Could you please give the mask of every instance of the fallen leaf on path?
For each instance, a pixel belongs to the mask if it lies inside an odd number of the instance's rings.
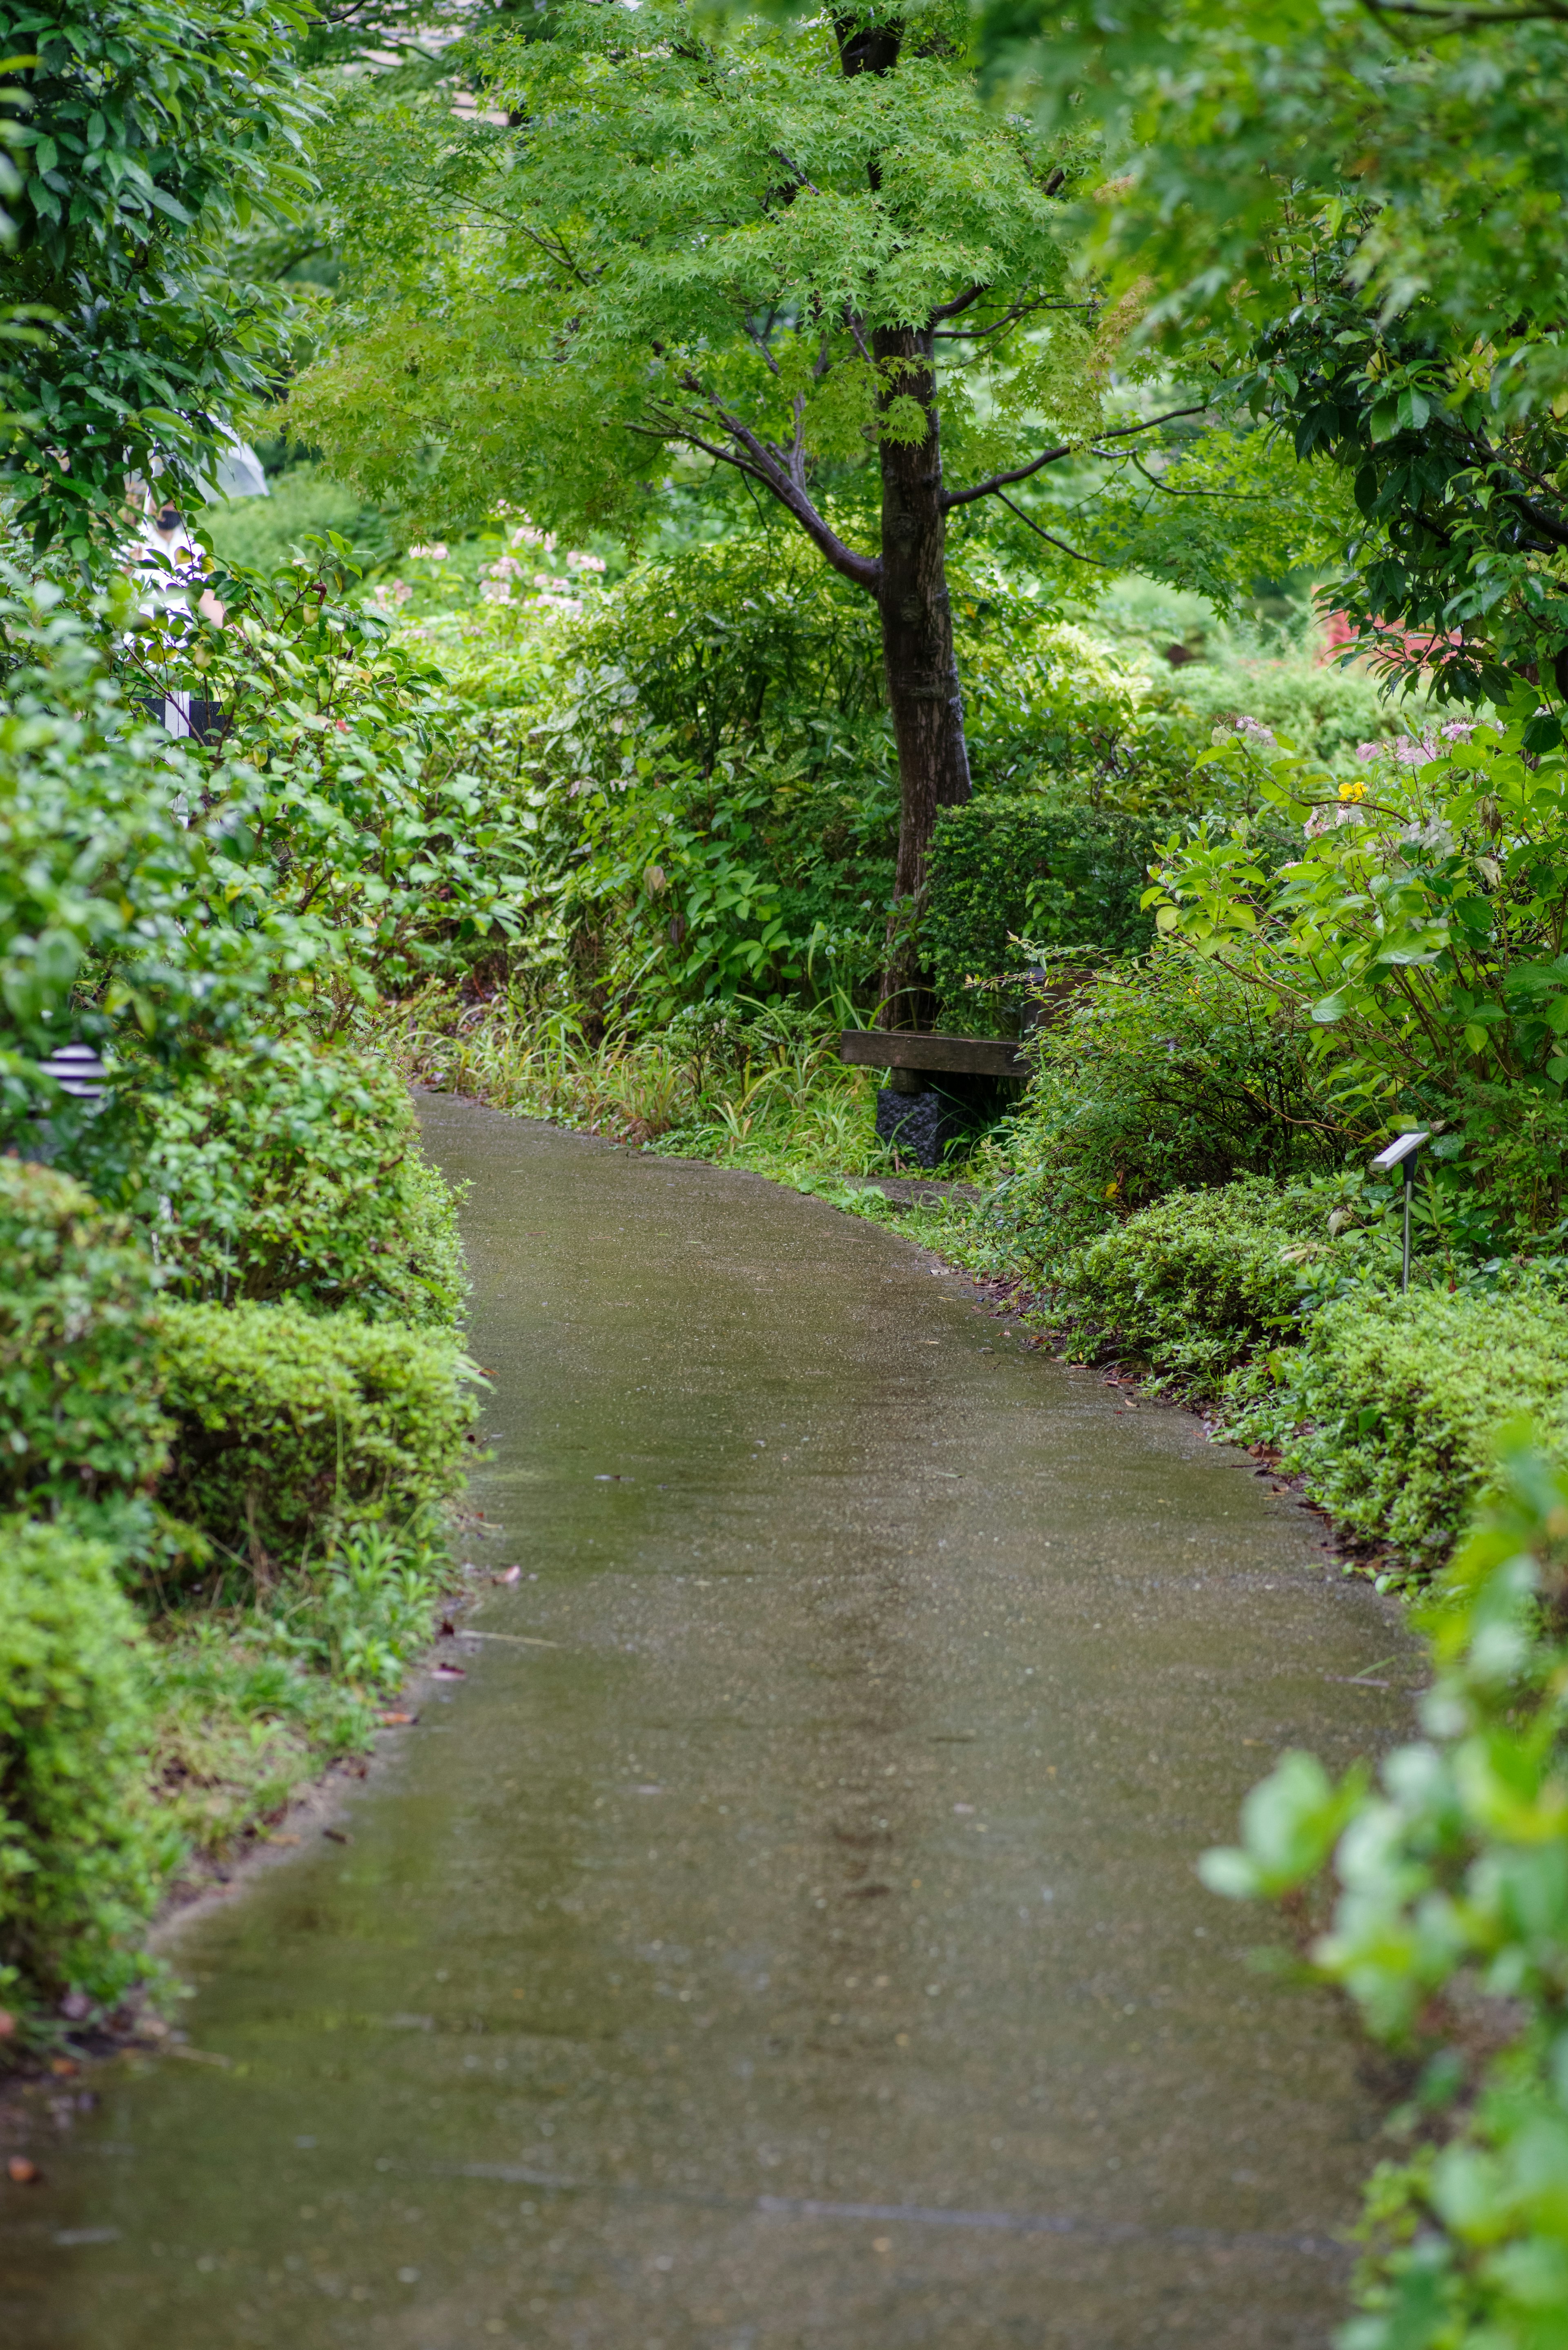
[[[440,1627],[440,1637],[455,1637],[455,1627],[453,1621],[448,1617],[442,1620]]]
[[[419,1717],[416,1713],[401,1711],[385,1712],[380,1718],[381,1726],[408,1726],[418,1722]]]
[[[50,2060],[49,2070],[54,2076],[64,2078],[74,2076],[80,2068],[75,2060],[64,2057],[57,2057]]]
[[[348,1845],[352,1842],[351,1835],[348,1832],[338,1828],[329,1826],[323,1830],[324,1836],[339,1844]]]
[[[6,2167],[7,2176],[11,2182],[18,2185],[41,2184],[42,2174],[32,2161],[22,2156],[14,2156],[8,2158]]]
[[[434,1669],[434,1677],[441,1679],[459,1679],[467,1677],[465,1669],[452,1665],[440,1664]]]
[[[491,1575],[492,1582],[497,1585],[514,1585],[519,1581],[522,1571],[520,1565],[514,1565]]]
[[[270,1835],[266,1840],[271,1845],[282,1846],[296,1846],[300,1842],[299,1836],[292,1833]]]

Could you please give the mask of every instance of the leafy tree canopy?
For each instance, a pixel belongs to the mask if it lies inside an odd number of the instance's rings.
[[[1044,123],[1086,116],[1099,124],[1116,163],[1095,195],[1101,255],[1115,282],[1153,278],[1161,289],[1147,326],[1190,354],[1197,338],[1258,416],[1284,432],[1299,457],[1327,456],[1353,485],[1359,517],[1345,529],[1336,595],[1396,674],[1435,665],[1440,693],[1504,702],[1521,677],[1549,689],[1567,684],[1568,350],[1562,338],[1568,177],[1568,27],[1557,5],[1494,9],[1391,0],[1350,9],[1311,0],[1230,0],[1199,8],[1187,0],[1138,0],[1129,12],[1096,5],[1069,18],[1001,0],[981,19],[992,73]]]
[[[746,19],[711,34],[670,0],[630,11],[566,2],[541,38],[495,18],[464,53],[482,106],[456,120],[449,92],[350,84],[324,152],[343,245],[359,274],[352,330],[294,391],[293,423],[374,497],[403,501],[417,525],[445,527],[509,501],[563,528],[637,530],[652,515],[671,458],[731,469],[762,505],[784,512],[836,571],[876,600],[903,793],[896,899],[919,895],[935,808],[962,801],[970,787],[945,563],[949,522],[996,499],[1017,514],[1020,487],[1091,451],[1113,473],[1172,423],[1207,412],[1203,391],[1161,393],[1168,365],[1152,357],[1127,373],[1123,350],[1139,297],[1109,304],[1079,269],[1066,199],[1101,171],[1094,137],[988,109],[959,44],[964,23],[943,7],[784,26]]]
[[[234,272],[236,243],[254,223],[277,216],[309,189],[300,150],[306,111],[292,58],[307,11],[288,0],[0,0],[1,98],[15,95],[17,183],[8,196],[15,241],[3,266],[6,298],[35,322],[32,338],[13,344],[6,365],[10,473],[21,476],[21,516],[42,544],[57,536],[84,546],[123,504],[127,473],[158,475],[176,493],[212,468],[224,429],[244,399],[262,390],[281,339],[279,296]]]

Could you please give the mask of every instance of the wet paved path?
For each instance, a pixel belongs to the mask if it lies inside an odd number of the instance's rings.
[[[1327,1574],[1314,1523],[1179,1413],[1127,1412],[1096,1378],[1023,1353],[904,1242],[751,1178],[641,1158],[446,1100],[428,1102],[427,1133],[450,1173],[469,1180],[475,1350],[493,1373],[496,1453],[480,1496],[504,1533],[474,1557],[524,1563],[521,1584],[487,1592],[465,1661],[349,1809],[350,1846],[318,1840],[182,1935],[195,2060],[105,2073],[100,2106],[49,2157],[47,2189],[0,2191],[0,2341],[18,2350],[1291,2350],[1325,2342],[1345,2268],[1326,2240],[1353,2210],[1377,2115],[1330,2005],[1268,1988],[1240,1963],[1260,1924],[1204,1894],[1191,1866],[1275,1751],[1305,1742],[1340,1761],[1398,1726],[1407,1700],[1348,1682],[1398,1644],[1382,1602]]]

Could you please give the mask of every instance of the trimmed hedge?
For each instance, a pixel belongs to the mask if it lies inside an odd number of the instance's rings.
[[[55,1510],[148,1491],[164,1462],[166,1432],[158,1406],[151,1342],[157,1325],[154,1265],[123,1219],[108,1217],[77,1181],[47,1167],[0,1157],[0,1511],[26,1504]]]
[[[27,2007],[73,1991],[99,2005],[113,2005],[145,1970],[137,1945],[174,1854],[153,1821],[146,1794],[146,1748],[151,1733],[139,1620],[116,1583],[111,1550],[58,1525],[12,1519],[0,1524],[0,2005]]]
[[[1326,1253],[1327,1201],[1309,1191],[1288,1191],[1255,1178],[1208,1191],[1177,1191],[1081,1248],[1064,1266],[1060,1301],[1090,1333],[1130,1348],[1158,1370],[1197,1388],[1210,1387],[1264,1342],[1295,1330],[1301,1288],[1298,1269],[1308,1258]]]
[[[1446,1557],[1488,1484],[1501,1429],[1523,1411],[1532,1416],[1553,1451],[1568,1451],[1568,1307],[1545,1297],[1425,1290],[1407,1295],[1364,1292],[1333,1301],[1313,1316],[1303,1346],[1278,1358],[1281,1384],[1272,1395],[1240,1414],[1235,1432],[1280,1441],[1286,1469],[1304,1473],[1313,1496],[1356,1535],[1393,1544],[1413,1565],[1430,1566]]]
[[[215,1051],[177,1090],[144,1104],[151,1128],[141,1173],[153,1244],[173,1294],[191,1300],[260,1304],[291,1296],[326,1310],[348,1305],[364,1317],[449,1326],[460,1316],[466,1289],[452,1194],[422,1156],[408,1087],[385,1060],[348,1046],[289,1038],[260,1045]]]
[[[160,1502],[264,1579],[350,1522],[386,1519],[398,1523],[455,1492],[471,1449],[479,1374],[449,1336],[395,1325],[312,1314],[296,1305],[172,1306],[166,1310],[159,1351],[164,1409],[174,1429],[173,1461],[160,1489]]]
[[[1010,932],[1040,946],[1092,946],[1113,955],[1142,951],[1154,938],[1153,918],[1137,904],[1158,841],[1170,825],[1084,808],[1052,809],[1033,796],[978,796],[959,808],[939,811],[931,847],[929,899],[921,931],[922,946],[946,1014],[969,1030],[981,1024],[986,1008],[1015,1015],[1024,1000],[965,993],[964,981],[971,975],[990,978],[1020,967],[1019,949],[1009,945]]]

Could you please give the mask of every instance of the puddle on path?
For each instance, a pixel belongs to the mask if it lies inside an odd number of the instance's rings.
[[[505,1532],[473,1555],[524,1566],[518,1586],[487,1593],[457,1692],[434,1698],[350,1810],[351,1846],[323,1842],[182,1934],[193,2044],[221,2062],[108,2067],[99,2108],[46,2154],[47,2187],[0,2190],[0,2339],[16,2350],[1302,2350],[1323,2344],[1342,2303],[1345,2262],[1332,2242],[1374,2158],[1377,2110],[1330,2003],[1268,1987],[1241,1963],[1262,1927],[1203,1893],[1191,1868],[1274,1752],[1304,1742],[1339,1762],[1401,1727],[1407,1699],[1348,1681],[1399,1643],[1383,1602],[1328,1574],[1314,1523],[1177,1413],[1125,1414],[1096,1378],[1025,1355],[898,1238],[745,1176],[657,1161],[439,1098],[422,1105],[431,1143],[470,1195],[475,1352],[493,1371],[495,1458],[481,1495]]]

